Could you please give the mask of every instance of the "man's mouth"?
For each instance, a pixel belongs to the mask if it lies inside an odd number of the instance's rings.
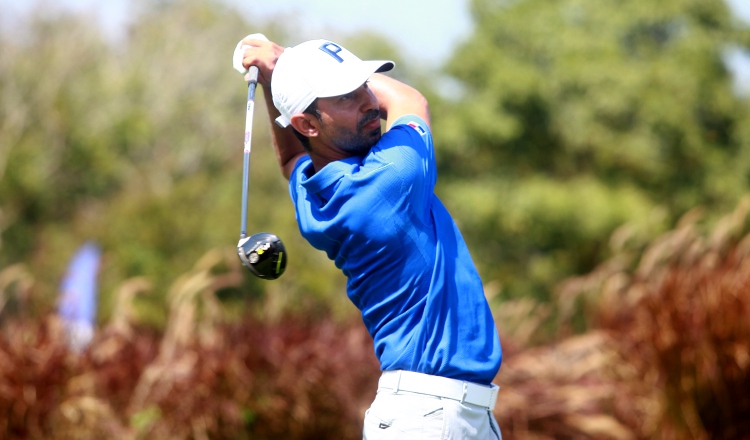
[[[372,110],[366,114],[358,124],[360,129],[373,129],[380,126],[380,119],[378,110]]]

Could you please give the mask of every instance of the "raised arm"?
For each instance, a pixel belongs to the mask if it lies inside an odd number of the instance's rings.
[[[272,42],[253,39],[245,39],[242,43],[248,46],[245,50],[242,65],[246,68],[257,66],[259,70],[258,83],[263,87],[264,99],[268,115],[270,119],[273,145],[282,174],[288,180],[298,159],[305,154],[304,148],[293,132],[291,126],[284,128],[277,125],[274,121],[280,114],[273,104],[270,82],[275,65],[284,48]]]
[[[425,97],[417,90],[399,81],[379,73],[375,73],[370,78],[368,85],[370,89],[376,97],[378,99],[381,113],[381,118],[386,120],[386,130],[390,129],[393,122],[402,116],[412,114],[420,117],[430,126],[430,119],[428,103]]]
[[[274,107],[270,85],[263,85],[263,89],[267,110],[270,120],[272,139],[273,144],[281,171],[284,176],[288,181],[298,159],[307,153],[298,138],[294,135],[292,125],[283,128],[275,123],[275,119],[280,116],[280,112]]]

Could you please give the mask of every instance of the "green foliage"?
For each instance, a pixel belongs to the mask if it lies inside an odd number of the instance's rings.
[[[750,47],[750,32],[731,18],[722,0],[672,0],[658,3],[608,0],[592,4],[574,0],[473,1],[475,32],[455,53],[443,72],[425,72],[399,52],[392,39],[370,33],[331,36],[365,58],[394,59],[399,67],[392,74],[418,87],[430,100],[440,175],[437,191],[459,223],[484,280],[502,286],[500,298],[530,296],[545,299],[563,277],[588,271],[611,252],[608,237],[624,224],[631,233],[629,246],[638,246],[665,229],[690,207],[705,206],[709,214],[727,209],[750,188],[750,128],[747,102],[732,94],[731,79],[721,59],[727,47]],[[228,61],[237,39],[257,30],[286,45],[300,40],[282,22],[249,23],[227,4],[209,0],[184,2],[145,1],[125,34],[113,41],[84,15],[38,12],[17,26],[25,31],[0,35],[0,267],[26,262],[34,280],[31,310],[41,312],[52,307],[66,262],[77,246],[91,238],[101,243],[106,254],[102,272],[102,320],[111,312],[113,292],[128,278],[145,275],[153,284],[152,294],[137,301],[146,322],[161,323],[166,315],[164,295],[175,278],[212,248],[231,252],[238,238],[245,86]],[[257,97],[251,170],[249,231],[271,231],[283,238],[292,260],[283,279],[270,284],[249,277],[240,285],[220,291],[228,302],[269,301],[274,307],[351,313],[341,273],[299,236],[286,184],[277,169],[261,95]],[[445,72],[456,82],[443,81]]]
[[[134,276],[146,276],[154,283],[153,294],[142,302],[148,321],[160,322],[164,315],[163,297],[171,282],[211,248],[234,248],[239,235],[242,162],[246,85],[228,61],[236,41],[251,30],[265,32],[270,38],[285,38],[273,23],[264,28],[243,21],[235,11],[213,1],[148,2],[120,41],[108,41],[97,26],[81,14],[32,14],[22,36],[0,35],[0,122],[0,267],[19,262],[28,262],[36,280],[34,299],[41,311],[53,305],[58,284],[70,255],[84,240],[95,239],[106,251],[101,280],[104,305],[120,282]],[[343,296],[342,277],[300,239],[286,185],[280,174],[270,144],[269,123],[260,94],[256,113],[251,171],[249,231],[272,231],[284,239],[295,267],[289,271],[286,295],[292,300],[303,295]],[[256,298],[275,285],[251,279],[238,294]]]
[[[480,261],[496,261],[500,267],[483,271],[487,277],[527,279],[527,287],[512,288],[510,294],[525,294],[535,284],[549,292],[558,276],[539,277],[534,268],[541,257],[560,274],[586,270],[606,255],[607,247],[600,244],[621,222],[643,222],[655,207],[667,213],[667,225],[696,204],[715,210],[729,208],[748,190],[750,174],[747,145],[748,104],[732,94],[731,79],[722,61],[722,52],[732,44],[747,45],[750,41],[749,28],[736,26],[723,0],[674,0],[659,2],[609,0],[601,2],[530,0],[517,1],[475,0],[472,5],[476,28],[474,35],[456,51],[446,70],[461,82],[463,93],[458,102],[433,106],[442,185],[449,206],[458,206],[469,192],[482,208],[459,212],[462,221],[471,223],[478,212],[492,212],[496,228],[484,228],[474,249]],[[499,180],[508,183],[505,187],[492,183]],[[454,183],[464,181],[460,193]]]
[[[130,426],[138,433],[147,432],[149,428],[162,417],[160,409],[155,406],[144,408],[144,409],[133,414],[130,418]]]
[[[454,184],[444,191],[445,199],[449,200],[462,230],[468,232],[467,239],[480,272],[494,277],[485,281],[496,280],[516,295],[546,297],[547,289],[569,274],[581,272],[598,261],[584,260],[586,256],[597,255],[609,249],[605,237],[622,224],[631,221],[635,238],[644,239],[661,229],[663,217],[640,192],[631,187],[611,188],[589,177],[571,179],[563,184],[547,177],[537,176],[517,181],[509,178],[488,177]]]

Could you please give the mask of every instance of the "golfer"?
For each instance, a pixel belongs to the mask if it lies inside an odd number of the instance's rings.
[[[300,231],[313,247],[325,252],[347,278],[347,296],[361,312],[362,319],[374,342],[374,349],[383,371],[375,399],[365,415],[363,436],[367,439],[501,439],[500,431],[492,412],[497,398],[497,387],[491,383],[501,366],[501,348],[496,328],[483,291],[483,286],[466,245],[452,217],[434,193],[437,175],[428,104],[424,96],[412,87],[379,73],[393,69],[392,61],[363,61],[339,44],[325,40],[307,41],[289,49],[251,36],[240,42],[233,63],[240,72],[257,65],[271,121],[274,145],[283,175],[287,177]]]

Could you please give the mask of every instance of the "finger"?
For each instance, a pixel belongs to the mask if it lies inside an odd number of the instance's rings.
[[[270,44],[269,43],[268,41],[251,38],[252,39],[244,39],[242,44],[254,47],[261,47],[266,44]]]
[[[242,62],[243,66],[247,69],[254,65],[257,66],[259,61],[257,57],[249,55],[246,53],[245,57],[244,57]]]
[[[256,34],[251,34],[246,36],[243,40],[246,41],[252,41],[250,40],[261,42],[269,42],[268,38],[264,35],[259,33],[254,33]]]

